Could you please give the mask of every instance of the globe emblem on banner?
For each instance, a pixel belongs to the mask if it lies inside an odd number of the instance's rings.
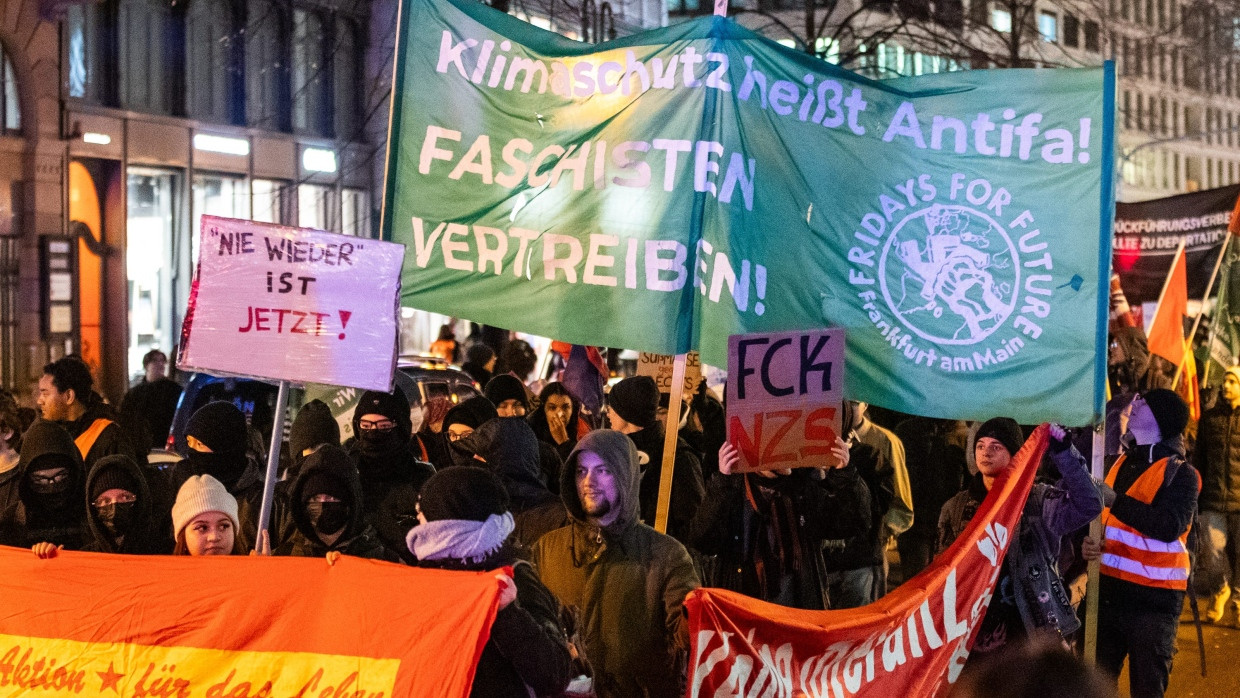
[[[889,235],[880,258],[878,276],[884,299],[895,316],[913,333],[936,344],[969,345],[982,341],[1002,325],[1014,310],[1020,281],[1020,267],[1016,249],[1006,231],[991,217],[980,211],[961,206],[936,204],[913,213],[898,222]]]

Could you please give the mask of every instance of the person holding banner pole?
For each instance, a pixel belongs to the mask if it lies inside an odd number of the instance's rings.
[[[971,648],[970,660],[988,655],[1020,639],[1044,633],[1067,644],[1081,625],[1057,565],[1061,540],[1098,517],[1103,505],[1084,459],[1061,426],[1052,424],[1047,455],[1061,476],[1056,484],[1034,483],[1004,559],[996,587]],[[978,471],[966,489],[948,501],[941,510],[939,552],[944,551],[963,532],[992,488],[999,475],[1008,469],[1026,437],[1012,418],[992,418],[978,428],[974,449]]]
[[[216,401],[202,406],[191,415],[186,431],[188,448],[187,457],[173,467],[171,478],[172,487],[178,490],[190,476],[210,475],[213,479],[221,483],[238,504],[237,522],[249,540],[257,540],[257,527],[264,490],[263,468],[248,455],[249,432],[244,414],[232,402]]]
[[[607,398],[608,410],[607,415],[611,428],[627,435],[633,442],[637,450],[643,474],[641,478],[640,497],[642,520],[653,526],[659,497],[660,473],[665,451],[665,430],[658,420],[660,393],[657,385],[651,376],[635,376],[624,379],[613,386]],[[667,533],[684,542],[688,528],[703,499],[704,487],[700,461],[687,442],[677,436],[675,443],[673,479]]]
[[[1165,694],[1171,670],[1180,615],[1184,604],[1190,569],[1188,539],[1202,481],[1195,469],[1185,461],[1182,434],[1188,420],[1188,408],[1179,396],[1167,389],[1155,389],[1133,398],[1127,429],[1133,443],[1109,469],[1105,484],[1099,486],[1104,502],[1102,539],[1087,538],[1081,548],[1084,558],[1101,562],[1097,657],[1098,665],[1117,679],[1127,657],[1129,664],[1130,691],[1133,698],[1158,698]]]

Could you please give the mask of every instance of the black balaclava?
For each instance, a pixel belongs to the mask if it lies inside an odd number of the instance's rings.
[[[475,430],[489,420],[497,418],[497,414],[494,404],[484,396],[477,396],[463,402],[450,410],[445,417],[441,434],[445,439],[452,465],[456,466],[476,464],[473,451],[462,441],[453,442],[448,437],[450,426],[454,424],[463,424]]]
[[[305,404],[298,412],[289,432],[289,445],[291,461],[287,476],[291,479],[295,478],[307,456],[302,453],[326,443],[339,445],[341,440],[339,426],[326,403],[316,399]]]
[[[126,455],[110,456],[100,460],[97,471],[91,479],[87,502],[89,507],[102,494],[111,489],[121,489],[137,496],[142,488],[129,471],[114,460],[119,459],[132,462]],[[95,515],[99,523],[114,541],[130,532],[136,520],[138,501],[108,504],[102,507],[94,507]]]
[[[352,498],[348,484],[328,473],[320,470],[309,474],[301,490],[308,521],[318,534],[329,535],[342,531],[349,523],[351,513],[350,502]],[[329,495],[340,501],[332,502],[315,502],[309,501],[313,496],[322,494]]]
[[[81,526],[85,515],[84,470],[81,455],[69,433],[57,422],[38,419],[23,435],[23,443],[18,466],[22,473],[19,488],[19,495],[27,511],[27,525],[31,528]],[[35,471],[53,470],[66,467],[69,476],[54,485],[35,484],[32,476]]]
[[[358,448],[366,459],[384,459],[393,457],[408,449],[412,434],[412,425],[409,402],[401,388],[397,385],[391,393],[369,391],[363,394],[354,412],[353,419],[353,426]],[[361,418],[368,414],[378,414],[394,422],[396,426],[392,429],[363,431],[359,427]]]
[[[188,450],[187,460],[194,475],[210,474],[230,490],[235,486],[248,465],[246,446],[248,442],[248,429],[244,415],[232,402],[215,401],[201,407],[191,416],[186,431],[187,436],[193,436],[209,448],[211,452],[198,451],[192,448]]]

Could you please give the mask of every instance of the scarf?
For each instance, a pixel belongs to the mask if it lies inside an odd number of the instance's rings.
[[[478,563],[498,551],[515,528],[515,523],[511,512],[500,515],[493,514],[483,521],[447,519],[427,522],[411,529],[406,537],[407,547],[420,560],[452,559]]]

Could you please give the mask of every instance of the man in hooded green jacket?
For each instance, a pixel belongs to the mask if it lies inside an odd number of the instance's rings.
[[[683,602],[688,593],[701,585],[686,550],[678,541],[641,523],[638,495],[640,474],[637,453],[631,439],[616,430],[597,430],[584,437],[568,458],[561,475],[561,496],[571,519],[570,525],[545,534],[534,546],[533,557],[543,582],[565,605],[579,609],[584,650],[593,671],[593,688],[600,698],[670,697],[684,695],[683,668],[689,646],[687,618]]]

